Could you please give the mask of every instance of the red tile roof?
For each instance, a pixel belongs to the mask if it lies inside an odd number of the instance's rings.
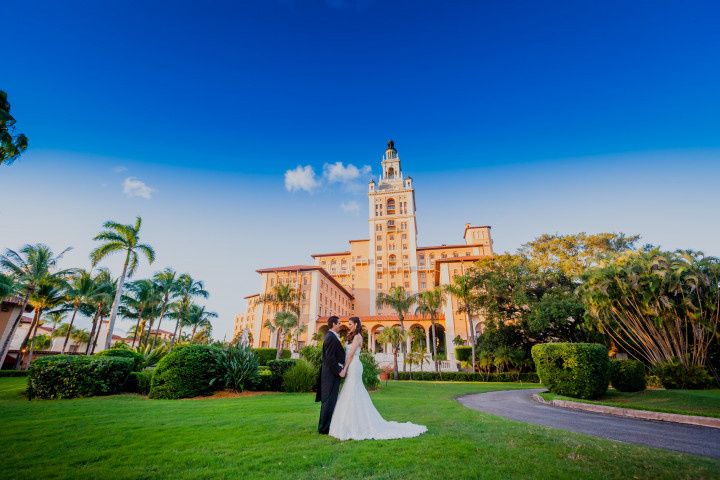
[[[325,276],[351,299],[354,299],[354,296],[341,284],[323,268],[319,266],[299,265],[292,265],[294,266],[280,267],[275,267],[256,270],[257,273],[289,272],[310,271],[317,270]]]
[[[458,244],[454,244],[452,245],[441,245],[435,246],[417,247],[417,250],[427,250],[442,249],[463,248],[471,248],[477,245]]]
[[[321,253],[311,254],[311,258],[330,256],[342,256],[349,255],[352,253],[349,251],[345,251],[341,252],[325,253]]]

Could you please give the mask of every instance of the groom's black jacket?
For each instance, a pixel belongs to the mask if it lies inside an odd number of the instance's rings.
[[[343,367],[342,366],[345,362],[345,352],[341,343],[333,332],[329,331],[324,338],[323,347],[322,360],[315,402],[323,402],[327,401],[335,385],[339,384],[340,380],[339,374]]]

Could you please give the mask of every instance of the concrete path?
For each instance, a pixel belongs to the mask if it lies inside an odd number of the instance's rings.
[[[464,396],[457,399],[460,403],[469,408],[519,421],[547,426],[592,435],[623,442],[643,445],[716,458],[720,458],[720,429],[655,421],[626,418],[610,415],[572,410],[541,404],[531,399],[532,394],[545,391],[545,389],[529,389],[492,392]]]

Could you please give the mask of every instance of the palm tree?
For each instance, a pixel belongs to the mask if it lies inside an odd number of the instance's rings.
[[[276,359],[280,359],[282,352],[281,346],[284,336],[288,331],[284,328],[284,324],[292,317],[286,315],[280,316],[280,323],[277,323],[279,313],[288,313],[295,316],[295,322],[291,327],[298,324],[298,319],[300,312],[300,302],[302,299],[302,293],[295,289],[291,284],[279,283],[273,287],[271,293],[260,296],[259,302],[273,305],[277,311],[274,328],[278,330],[276,348]],[[268,320],[265,324],[273,323]]]
[[[156,333],[152,343],[153,347],[156,343],[159,335],[161,324],[167,310],[170,301],[180,293],[180,288],[181,286],[176,272],[169,267],[164,270],[155,274],[153,278],[156,287],[156,291],[162,296],[162,303],[159,314]]]
[[[277,346],[276,359],[280,358],[283,350],[287,334],[292,334],[292,330],[298,326],[299,319],[295,313],[290,311],[278,311],[275,316],[272,322],[269,318],[266,322],[265,326],[270,329],[271,333],[277,331]]]
[[[195,336],[195,334],[198,327],[204,328],[210,325],[209,319],[218,317],[217,313],[209,311],[207,311],[205,306],[200,306],[195,304],[191,304],[187,312],[188,316],[185,320],[185,325],[192,326],[191,337],[190,335],[191,341]]]
[[[53,341],[51,336],[46,334],[41,334],[33,337],[31,344],[32,344],[34,348],[40,351],[47,350],[52,346]]]
[[[22,296],[22,303],[20,311],[12,322],[11,328],[0,350],[0,366],[4,362],[11,341],[20,322],[21,318],[27,307],[30,296],[34,291],[39,283],[51,276],[61,277],[70,274],[72,270],[53,271],[62,257],[71,248],[67,248],[57,255],[47,246],[43,244],[26,244],[18,252],[7,249],[4,255],[0,255],[0,268],[6,271],[13,280],[13,290],[15,294]],[[9,285],[5,280],[6,289]]]
[[[34,317],[27,335],[31,338],[37,337],[37,331],[43,311],[61,305],[65,299],[65,291],[67,284],[63,280],[51,277],[37,285],[29,299],[29,304],[35,309]],[[21,346],[16,363],[16,369],[18,369],[22,363],[24,353],[24,349],[27,344],[29,339],[27,337]],[[34,344],[31,340],[28,355],[28,366],[32,361],[34,349]]]
[[[381,343],[391,345],[393,349],[393,355],[394,363],[393,367],[394,371],[394,379],[399,380],[398,363],[398,355],[401,345],[404,345],[407,338],[407,334],[403,329],[396,326],[392,327],[386,328],[379,334],[378,339]]]
[[[100,331],[100,327],[102,323],[102,319],[109,314],[109,307],[115,295],[115,284],[108,269],[100,269],[93,279],[94,289],[92,293],[88,298],[87,302],[81,306],[81,312],[92,318],[91,330],[89,335],[89,339],[85,353],[89,355],[93,353]]]
[[[403,287],[399,286],[390,289],[388,293],[382,292],[378,293],[376,300],[377,307],[380,308],[387,306],[393,309],[397,314],[400,326],[400,330],[405,334],[404,317],[410,310],[417,300],[417,295],[407,293]],[[405,371],[406,344],[401,346],[403,354],[403,370]]]
[[[141,322],[143,326],[152,315],[152,311],[160,301],[160,297],[153,281],[146,279],[142,279],[127,284],[127,288],[128,294],[122,295],[122,303],[119,309],[120,315],[126,318],[136,318],[137,320],[132,346],[135,347],[136,338],[139,344],[142,343],[142,339],[145,329],[140,329]]]
[[[169,352],[171,351],[177,339],[185,321],[188,317],[193,298],[196,297],[208,298],[209,294],[207,290],[205,290],[203,281],[195,280],[188,274],[183,274],[178,277],[178,295],[180,300],[173,305],[172,312],[172,318],[176,319],[175,329],[169,347]]]
[[[106,229],[93,238],[103,243],[91,252],[90,257],[93,267],[107,257],[116,252],[123,252],[125,257],[122,272],[117,282],[117,289],[110,312],[110,317],[107,335],[105,342],[105,349],[110,347],[118,309],[126,278],[132,277],[138,265],[139,252],[152,264],[155,259],[155,251],[150,245],[140,243],[140,231],[142,220],[138,215],[134,225],[125,225],[112,221],[108,221],[102,226]]]
[[[441,287],[434,288],[420,293],[417,300],[418,304],[416,309],[416,313],[425,316],[429,316],[431,321],[432,345],[432,357],[436,371],[439,371],[439,365],[437,359],[437,337],[436,322],[440,312],[445,302],[445,297]]]
[[[465,313],[467,319],[469,338],[471,345],[471,362],[473,373],[475,370],[476,362],[475,358],[476,340],[472,318],[473,306],[475,299],[475,295],[474,288],[468,275],[458,275],[453,278],[452,283],[445,286],[445,291],[455,297],[457,301],[458,313]]]
[[[0,301],[11,296],[15,295],[15,294],[19,287],[12,276],[0,273]]]
[[[77,313],[81,307],[89,303],[96,289],[96,285],[90,273],[85,270],[79,270],[73,277],[69,283],[66,293],[66,302],[72,310],[72,313],[67,334],[65,338],[61,352],[65,353],[70,336],[70,334],[73,330],[74,323]]]
[[[44,320],[47,320],[52,326],[53,333],[57,329],[59,325],[63,322],[66,316],[66,312],[63,310],[52,310],[54,311],[47,312],[44,317]]]

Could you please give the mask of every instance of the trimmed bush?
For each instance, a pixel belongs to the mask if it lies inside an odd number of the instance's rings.
[[[659,364],[653,368],[653,372],[659,379],[663,387],[667,389],[702,389],[709,388],[713,385],[714,381],[705,369],[699,366],[692,366],[686,369],[686,367],[676,360],[672,360]]]
[[[253,386],[253,390],[258,391],[273,391],[273,375],[268,366],[260,366],[258,370],[258,382]]]
[[[429,372],[399,372],[399,380],[406,380],[429,381],[451,381],[474,382],[514,382],[539,383],[539,377],[535,372],[526,373],[508,372],[487,374],[483,373],[459,372],[437,372],[431,371]]]
[[[375,359],[374,355],[366,351],[362,351],[360,354],[360,360],[363,366],[363,372],[362,377],[365,387],[369,390],[374,390],[380,385],[379,374],[379,368]]]
[[[271,390],[275,391],[279,391],[282,389],[283,379],[285,372],[289,369],[295,364],[297,360],[293,359],[282,359],[278,360],[272,360],[268,362],[268,366],[272,374],[271,385]]]
[[[317,370],[311,363],[304,359],[300,359],[288,369],[285,372],[283,376],[283,390],[287,392],[311,392],[315,384],[317,377]]]
[[[125,390],[129,392],[135,392],[144,395],[148,395],[151,387],[151,383],[154,372],[154,367],[136,372],[131,372],[126,383]]]
[[[252,387],[259,381],[258,374],[258,361],[254,352],[249,348],[243,347],[238,345],[230,347],[225,350],[221,360],[221,376],[216,381],[222,382],[226,388],[241,392]]]
[[[310,345],[306,345],[301,349],[299,353],[301,358],[303,358],[308,361],[312,364],[318,369],[320,369],[322,360],[322,346]]]
[[[472,354],[472,347],[468,346],[456,346],[455,348],[456,360],[460,362],[470,362]]]
[[[612,360],[610,364],[610,381],[612,386],[617,390],[623,392],[636,392],[645,390],[646,386],[645,373],[645,368],[643,363],[637,360],[629,359],[624,360]]]
[[[218,347],[205,345],[190,345],[178,350],[174,350],[160,360],[153,375],[149,394],[149,398],[162,399],[174,399],[210,395],[213,391],[223,387],[219,382],[212,382],[223,373],[221,364],[223,353]]]
[[[26,370],[0,370],[0,377],[24,377],[28,375],[28,371]]]
[[[532,346],[532,356],[537,368],[537,372],[542,382],[551,392],[569,397],[585,399],[594,399],[600,397],[607,391],[609,380],[609,361],[607,349],[604,345],[585,343],[548,343]]]
[[[81,355],[56,355],[37,359],[32,363],[28,372],[28,383],[27,394],[29,398],[56,399],[83,397],[112,394],[121,391],[132,369],[133,362],[130,358],[110,357],[92,357]]]
[[[128,358],[133,361],[133,366],[132,370],[137,371],[141,370],[144,366],[145,362],[145,358],[142,354],[130,349],[124,348],[113,348],[104,350],[94,354],[94,356],[105,357],[115,357]]]
[[[254,351],[258,359],[259,365],[268,365],[270,361],[276,360],[277,348],[256,348],[252,351]],[[281,359],[289,359],[291,355],[289,350],[284,349],[281,355]]]

